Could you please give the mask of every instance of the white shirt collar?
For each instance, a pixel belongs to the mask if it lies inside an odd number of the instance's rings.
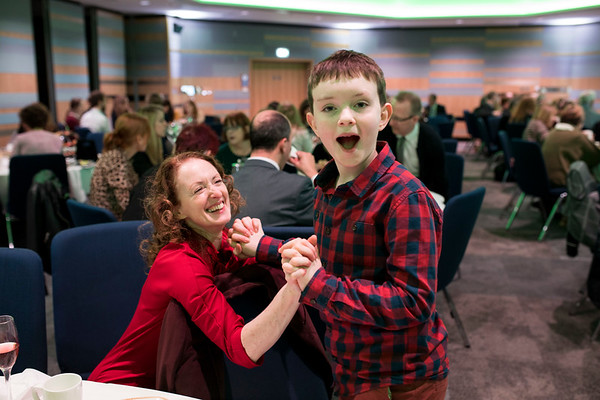
[[[280,168],[278,164],[273,160],[269,158],[265,157],[256,156],[254,157],[250,157],[246,160],[259,160],[264,161],[271,164],[272,165],[278,170],[280,170]]]
[[[553,129],[567,131],[571,131],[575,130],[575,127],[571,125],[572,124],[557,122]]]

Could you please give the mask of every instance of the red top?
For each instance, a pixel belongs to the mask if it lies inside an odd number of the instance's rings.
[[[235,363],[248,368],[262,364],[262,357],[256,364],[248,357],[241,343],[241,333],[244,321],[232,308],[214,284],[214,276],[255,262],[254,258],[240,260],[235,256],[226,240],[226,234],[224,230],[221,248],[218,252],[208,241],[203,241],[204,251],[197,251],[198,246],[191,243],[169,244],[161,249],[153,264],[142,290],[140,299],[134,315],[128,327],[121,338],[115,346],[93,371],[88,380],[92,381],[121,384],[151,388],[155,387],[156,364],[158,344],[164,314],[171,299],[175,299],[184,307],[195,323],[209,339],[225,352],[226,356]]]

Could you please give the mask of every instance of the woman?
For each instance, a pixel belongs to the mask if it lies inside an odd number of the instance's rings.
[[[187,123],[198,122],[203,122],[199,120],[199,112],[195,103],[192,99],[188,99],[183,105],[183,116],[180,122],[183,125]]]
[[[249,157],[252,149],[250,142],[250,120],[244,113],[238,112],[226,116],[224,120],[223,129],[224,135],[226,142],[220,146],[219,150],[216,157],[223,167],[226,173],[229,174],[232,172],[232,165],[242,163]]]
[[[135,172],[141,177],[146,171],[159,164],[172,153],[173,147],[171,143],[165,140],[166,134],[167,124],[164,117],[164,112],[162,106],[156,105],[150,105],[141,109],[138,113],[149,120],[151,132],[145,152],[139,152],[134,155],[132,161]]]
[[[550,105],[540,105],[536,110],[526,127],[523,134],[523,139],[526,140],[535,142],[542,144],[550,129],[552,129],[556,122],[557,116],[557,111],[555,107]]]
[[[179,302],[206,336],[220,348],[232,362],[250,368],[261,364],[261,357],[278,339],[297,310],[300,292],[296,282],[284,285],[267,308],[247,325],[234,311],[214,283],[214,275],[235,270],[253,263],[255,258],[243,259],[247,256],[252,256],[263,233],[259,220],[244,219],[252,231],[250,244],[244,246],[245,255],[236,256],[227,239],[226,225],[243,202],[239,192],[233,188],[233,180],[212,157],[196,152],[185,152],[170,158],[161,164],[146,202],[147,211],[154,226],[154,233],[147,243],[142,244],[148,264],[152,266],[143,288],[137,309],[127,329],[117,344],[91,374],[89,380],[154,388],[155,382],[158,340],[165,311],[172,298]]]
[[[296,150],[312,153],[314,146],[312,138],[302,122],[299,111],[297,109],[293,104],[280,104],[277,110],[287,117],[292,127],[292,131],[290,136],[292,141],[292,144]]]
[[[81,115],[83,111],[83,104],[81,98],[72,98],[70,102],[69,110],[67,111],[65,119],[65,123],[69,130],[75,130],[75,128],[79,127]]]
[[[105,135],[103,145],[103,151],[97,163],[92,176],[90,188],[89,203],[96,206],[108,209],[120,220],[123,212],[129,203],[130,191],[137,183],[139,179],[131,164],[131,159],[137,152],[145,151],[151,130],[148,121],[145,117],[131,113],[125,113],[116,120],[116,127],[114,131]]]

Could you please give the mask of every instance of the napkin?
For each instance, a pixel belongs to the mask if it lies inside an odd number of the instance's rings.
[[[34,369],[28,368],[22,372],[11,376],[10,381],[12,390],[13,400],[29,400],[32,398],[31,391],[31,387],[43,384],[50,376]],[[6,398],[6,390],[0,391],[0,399],[3,400]]]

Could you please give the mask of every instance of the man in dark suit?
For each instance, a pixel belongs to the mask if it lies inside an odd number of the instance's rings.
[[[235,187],[239,190],[246,201],[246,206],[242,207],[238,217],[248,216],[260,219],[263,226],[313,226],[313,196],[314,188],[311,179],[307,177],[316,175],[313,157],[312,168],[303,170],[307,176],[303,176],[293,173],[284,172],[283,168],[290,157],[290,153],[292,148],[290,135],[291,131],[291,125],[288,119],[282,114],[273,110],[265,110],[258,113],[252,121],[250,130],[251,154],[239,171],[233,174]],[[297,156],[306,161],[310,154],[303,153]],[[302,163],[294,163],[298,167],[302,167]]]
[[[424,120],[428,119],[432,119],[438,116],[446,116],[446,111],[445,106],[437,103],[437,94],[431,93],[428,100],[428,105],[424,109],[423,118]]]
[[[393,107],[393,113],[389,125],[379,133],[378,139],[387,141],[397,159],[412,173],[421,180],[430,191],[435,192],[445,197],[447,196],[448,186],[445,168],[445,151],[440,136],[430,127],[426,123],[419,122],[421,113],[421,101],[415,93],[403,91],[398,93],[392,101]]]

